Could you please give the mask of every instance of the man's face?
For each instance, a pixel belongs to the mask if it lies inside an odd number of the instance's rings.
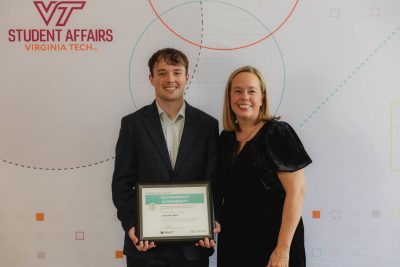
[[[185,86],[188,79],[188,75],[183,65],[173,65],[167,64],[163,58],[160,58],[155,64],[153,68],[153,77],[150,73],[149,78],[151,83],[154,87],[157,101],[166,103],[169,102],[176,102],[180,103],[183,102],[183,98]]]

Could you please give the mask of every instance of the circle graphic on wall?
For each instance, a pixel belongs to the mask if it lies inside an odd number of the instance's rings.
[[[256,45],[270,37],[284,26],[295,10],[299,0],[289,0],[279,1],[262,1],[262,4],[258,1],[230,1],[229,4],[239,6],[244,9],[253,10],[253,15],[264,18],[264,21],[272,30],[267,33],[257,34],[250,34],[236,43],[222,44],[215,43],[211,40],[206,40],[199,42],[192,38],[190,34],[186,34],[181,28],[182,21],[174,19],[164,18],[158,10],[166,10],[170,7],[176,5],[176,1],[148,0],[151,9],[162,24],[173,34],[189,44],[203,48],[213,50],[235,50],[245,48]],[[232,27],[232,25],[242,21],[236,17],[234,13],[231,13],[219,4],[228,4],[228,2],[218,1],[200,1],[202,4],[206,5],[205,9],[211,9],[213,12],[206,12],[211,15],[205,20],[205,28],[214,30],[213,34],[223,35],[238,34],[246,25],[242,24],[237,27]],[[207,23],[218,18],[218,23]],[[261,10],[259,6],[261,4],[267,8]],[[179,17],[185,17],[185,13],[181,12]],[[247,32],[252,33],[252,28],[248,27]],[[199,1],[184,1],[187,3],[194,3]],[[268,6],[273,6],[274,8],[268,9]]]
[[[155,96],[153,88],[148,80],[149,70],[141,67],[147,65],[147,61],[152,52],[164,47],[171,46],[183,51],[188,57],[190,62],[189,69],[190,78],[185,98],[189,103],[207,112],[217,118],[221,119],[225,83],[232,70],[245,65],[252,65],[260,69],[267,83],[270,97],[271,111],[276,114],[283,99],[285,87],[285,69],[283,56],[277,41],[273,37],[258,45],[238,50],[208,50],[190,45],[173,34],[166,31],[156,17],[144,30],[133,46],[129,68],[129,86],[133,104],[137,109],[152,102]],[[217,2],[220,6],[216,9],[208,9],[204,7],[208,4],[216,4],[212,2],[194,1],[181,4],[159,15],[163,18],[170,20],[178,18],[180,14],[192,14],[185,21],[186,28],[182,27],[182,31],[186,30],[186,34],[190,34],[193,40],[200,43],[207,39],[215,43],[228,44],[238,42],[247,37],[246,31],[249,27],[264,35],[270,32],[260,19],[239,7],[229,3]],[[206,18],[215,18],[210,24],[218,24],[220,20],[225,20],[222,14],[218,17],[205,14],[205,10],[219,13],[221,9],[228,10],[227,15],[238,18],[237,23],[230,26],[236,29],[246,21],[247,26],[240,32],[225,39],[220,35],[211,33],[203,26]]]

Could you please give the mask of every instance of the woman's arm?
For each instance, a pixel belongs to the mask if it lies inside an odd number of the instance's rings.
[[[280,228],[277,245],[274,251],[271,255],[267,267],[287,267],[289,260],[289,254],[291,243],[302,213],[305,189],[305,183],[304,170],[302,169],[292,172],[279,172],[278,176],[283,186],[286,193],[283,210],[281,226]]]

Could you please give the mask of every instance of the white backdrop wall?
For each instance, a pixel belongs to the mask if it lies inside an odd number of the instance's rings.
[[[168,46],[183,50],[191,60],[189,84],[185,96],[191,104],[204,110],[221,120],[224,84],[230,72],[240,66],[250,64],[262,69],[269,87],[272,111],[290,123],[297,131],[314,161],[306,170],[307,184],[304,213],[308,267],[400,267],[400,199],[398,191],[400,184],[400,20],[400,2],[396,0],[333,0],[325,1],[313,0],[193,1],[175,0],[109,1],[103,0],[44,2],[1,0],[0,8],[0,266],[15,267],[56,266],[60,267],[125,266],[125,259],[121,256],[123,234],[112,203],[110,187],[115,146],[121,117],[149,103],[155,95],[148,81],[147,59],[155,50]],[[212,257],[211,266],[216,265]]]

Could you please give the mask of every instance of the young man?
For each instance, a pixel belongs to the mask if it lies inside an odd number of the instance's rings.
[[[199,240],[197,244],[175,245],[156,244],[138,240],[135,230],[137,220],[135,182],[182,182],[212,179],[216,166],[216,144],[218,136],[218,124],[217,120],[184,102],[184,91],[188,76],[188,59],[182,52],[171,48],[165,48],[153,54],[148,63],[150,73],[148,78],[155,89],[156,98],[154,102],[123,118],[116,148],[115,166],[112,184],[112,191],[113,201],[117,209],[117,214],[125,231],[124,253],[127,257],[127,267],[153,266],[174,267],[208,267],[209,263],[208,257],[213,253],[214,240]]]

